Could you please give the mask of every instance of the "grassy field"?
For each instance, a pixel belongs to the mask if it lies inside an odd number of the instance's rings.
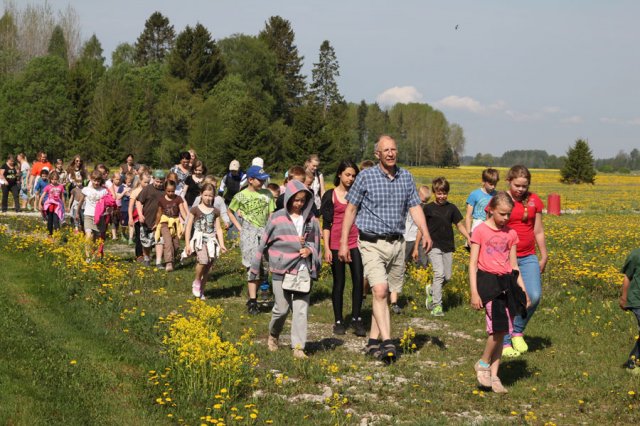
[[[632,423],[638,419],[640,379],[625,372],[622,365],[638,333],[633,317],[616,307],[621,276],[618,271],[628,251],[638,245],[639,176],[599,176],[595,187],[559,185],[557,171],[533,171],[532,189],[543,197],[555,191],[561,195],[564,208],[582,213],[544,217],[550,260],[543,281],[543,300],[526,333],[531,352],[504,363],[500,373],[510,393],[502,396],[477,389],[473,367],[485,340],[483,315],[468,307],[467,253],[463,250],[455,252],[453,280],[445,287],[445,317],[433,319],[424,308],[424,284],[430,279],[430,271],[409,270],[402,300],[405,312],[392,318],[393,334],[405,349],[397,364],[387,367],[362,355],[364,339],[351,334],[333,337],[329,267],[314,287],[309,317],[309,361],[295,361],[284,345],[277,354],[266,351],[268,311],[253,318],[245,314],[245,286],[237,251],[233,251],[216,265],[205,303],[190,303],[191,265],[168,274],[137,266],[126,256],[84,265],[81,242],[69,234],[65,244],[40,239],[42,227],[31,219],[0,216],[0,263],[3,271],[0,297],[2,333],[0,337],[0,421],[4,424],[335,424],[607,424]],[[446,175],[452,183],[451,200],[462,208],[467,194],[479,184],[481,168],[442,169],[412,169],[418,183],[428,183],[434,176]],[[120,253],[127,248],[109,242],[108,251]],[[370,317],[370,295],[365,302],[365,317]]]

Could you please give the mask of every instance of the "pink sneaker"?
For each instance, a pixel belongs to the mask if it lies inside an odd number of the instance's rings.
[[[200,298],[201,296],[201,281],[199,280],[194,280],[192,284],[192,294],[195,296],[193,297]]]

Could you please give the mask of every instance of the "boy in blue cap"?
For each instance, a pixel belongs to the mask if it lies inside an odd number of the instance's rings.
[[[269,179],[269,175],[259,166],[251,166],[246,173],[248,184],[246,188],[235,195],[229,205],[229,209],[232,213],[229,218],[240,233],[240,246],[243,264],[248,270],[256,255],[260,240],[269,217],[275,209],[275,203],[271,191],[263,188],[263,183]],[[256,280],[248,280],[248,290],[249,298],[247,305],[249,314],[255,315],[259,313],[259,306],[257,300],[257,286],[264,274],[262,269]],[[241,217],[241,221],[236,220],[236,215]]]

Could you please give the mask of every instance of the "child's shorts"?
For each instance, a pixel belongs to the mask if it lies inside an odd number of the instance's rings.
[[[212,265],[215,260],[216,259],[210,256],[208,251],[206,245],[202,244],[204,245],[199,249],[196,249],[195,251],[197,262],[198,264],[203,265]]]
[[[512,335],[513,329],[513,319],[510,314],[503,299],[495,299],[484,304],[485,310],[486,330],[489,335],[500,332],[506,332]]]
[[[105,232],[106,226],[104,217],[101,217],[98,224],[95,224],[94,220],[94,216],[85,215],[83,223],[85,231],[90,230],[97,233],[101,234]]]
[[[253,260],[256,256],[256,254],[264,228],[259,228],[245,220],[242,226],[242,230],[240,236],[240,248],[242,256],[242,262],[245,267],[250,267]]]
[[[156,244],[161,245],[164,243],[162,237],[160,237],[160,240],[156,242],[155,239],[155,231],[149,228],[145,225],[140,226],[140,242],[143,248],[150,248],[155,246]]]

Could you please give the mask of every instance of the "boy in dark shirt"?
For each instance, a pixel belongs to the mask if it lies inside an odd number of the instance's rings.
[[[156,244],[154,232],[159,200],[164,196],[164,186],[166,175],[164,171],[156,169],[153,173],[153,181],[141,191],[136,200],[136,207],[141,225],[140,232],[140,240],[143,248],[144,264],[149,267],[150,262],[151,248],[156,246],[156,267],[159,269],[164,269],[162,264],[163,248],[164,241],[161,239]]]
[[[433,241],[433,247],[427,255],[433,267],[433,283],[426,286],[426,307],[431,310],[432,316],[444,316],[442,305],[442,285],[451,278],[453,253],[455,249],[454,236],[452,227],[454,224],[469,243],[470,237],[462,221],[463,217],[456,206],[448,202],[448,195],[450,188],[449,182],[443,177],[437,177],[432,182],[432,192],[436,201],[426,204],[423,208],[429,232]],[[419,230],[416,241],[420,241],[421,237]]]

